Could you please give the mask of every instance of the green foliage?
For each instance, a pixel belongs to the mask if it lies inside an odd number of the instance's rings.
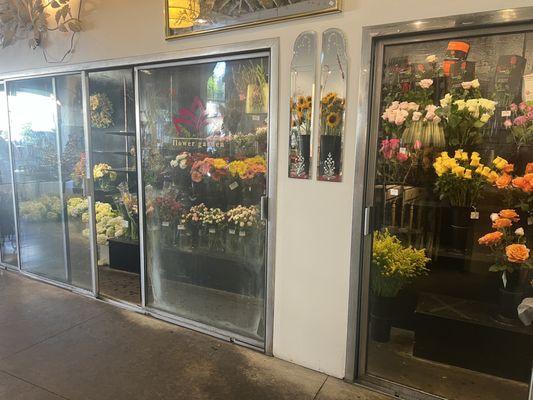
[[[425,256],[425,249],[417,250],[410,246],[406,248],[397,237],[385,230],[384,232],[375,232],[374,236],[372,260],[371,271],[371,290],[376,295],[386,297],[395,297],[401,289],[418,277],[427,274],[428,270],[425,265],[431,260]]]

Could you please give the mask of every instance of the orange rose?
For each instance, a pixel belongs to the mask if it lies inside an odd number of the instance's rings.
[[[503,189],[507,187],[511,183],[512,179],[511,175],[509,175],[505,173],[504,173],[496,179],[495,184],[498,188],[499,189]]]
[[[509,174],[513,172],[514,170],[514,164],[507,164],[502,170],[504,173]]]
[[[478,243],[481,245],[489,246],[494,245],[500,242],[503,237],[503,233],[498,231],[494,232],[489,233],[478,239]]]
[[[499,216],[502,218],[509,219],[515,222],[519,221],[520,219],[519,215],[517,214],[515,210],[511,209],[504,209],[499,212]]]
[[[512,222],[510,219],[506,218],[497,218],[493,223],[492,227],[495,229],[500,229],[507,228],[512,226]]]
[[[533,192],[533,184],[524,177],[518,177],[512,180],[512,185],[516,188],[520,189],[526,193]]]
[[[528,260],[530,255],[530,251],[525,245],[521,244],[512,244],[507,246],[505,250],[506,251],[506,255],[509,261],[513,263],[523,263]]]
[[[533,162],[529,163],[528,163],[525,170],[525,174],[533,173]]]

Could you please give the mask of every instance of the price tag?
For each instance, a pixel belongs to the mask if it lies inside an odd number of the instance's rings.
[[[504,117],[510,117],[511,115],[511,111],[509,110],[504,110],[506,111],[502,111],[501,116]]]
[[[403,147],[402,146],[399,150],[400,155],[401,154],[405,154],[403,155],[407,154],[407,148]]]
[[[527,221],[527,225],[533,225],[533,216],[528,216]]]
[[[507,278],[505,270],[502,274],[502,281],[505,289],[507,286]]]
[[[260,121],[260,116],[258,115],[253,115],[252,118],[253,121]]]
[[[472,211],[470,214],[470,219],[473,220],[479,220],[480,214],[479,216],[479,212],[475,211]]]
[[[236,230],[234,229],[229,229],[229,234],[234,235],[236,234]]]
[[[212,228],[210,228],[209,231],[210,234],[212,234],[216,233],[216,229]]]
[[[184,225],[180,224],[181,225],[178,225],[177,229],[180,230],[185,230],[186,229]]]
[[[246,236],[246,232],[244,231],[239,231],[239,236],[241,237],[245,237]]]
[[[399,193],[398,189],[394,188],[390,189],[389,190],[389,194],[392,196],[398,196],[399,194]]]
[[[122,221],[122,225],[124,228],[128,228],[129,226],[129,221],[125,220]]]
[[[169,227],[170,223],[168,222],[162,222],[162,224],[160,224],[164,227]]]
[[[230,190],[232,190],[232,191],[239,187],[239,184],[236,182],[234,182],[229,185]]]

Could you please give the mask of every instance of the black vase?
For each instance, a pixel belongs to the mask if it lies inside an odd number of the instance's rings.
[[[340,174],[341,144],[341,137],[334,135],[322,135],[320,138],[320,151],[319,174],[319,180],[332,181],[338,180]]]
[[[371,310],[370,314],[371,320],[371,339],[380,343],[386,343],[390,341],[390,333],[395,313],[397,298],[395,297],[385,297],[372,295],[371,300]]]
[[[466,254],[472,234],[471,235],[472,227],[472,221],[470,217],[471,208],[465,207],[452,207],[451,212],[450,230],[451,236],[451,251],[462,254]]]
[[[517,307],[522,301],[525,296],[524,291],[519,288],[509,289],[499,288],[499,314],[506,319],[518,319]]]
[[[301,159],[301,164],[296,172],[297,177],[301,177],[306,178],[309,176],[310,160],[310,141],[311,135],[298,135],[298,156],[300,161]]]

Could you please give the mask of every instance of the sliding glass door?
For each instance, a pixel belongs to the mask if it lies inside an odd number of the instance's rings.
[[[268,53],[229,58],[141,68],[137,71],[139,98],[139,118],[142,155],[142,173],[145,258],[147,278],[146,305],[150,308],[186,319],[192,323],[213,327],[234,337],[261,346],[264,340],[266,237],[266,223],[261,212],[267,190],[267,140],[269,109],[269,60]]]
[[[88,221],[88,205],[84,186],[87,169],[83,118],[81,74],[56,76],[7,82],[9,117],[15,181],[21,269],[54,280],[88,289],[92,287]]]
[[[10,151],[9,132],[7,114],[5,86],[2,82],[0,85],[0,263],[12,267],[17,268],[18,264],[17,245],[12,182],[12,173]]]

